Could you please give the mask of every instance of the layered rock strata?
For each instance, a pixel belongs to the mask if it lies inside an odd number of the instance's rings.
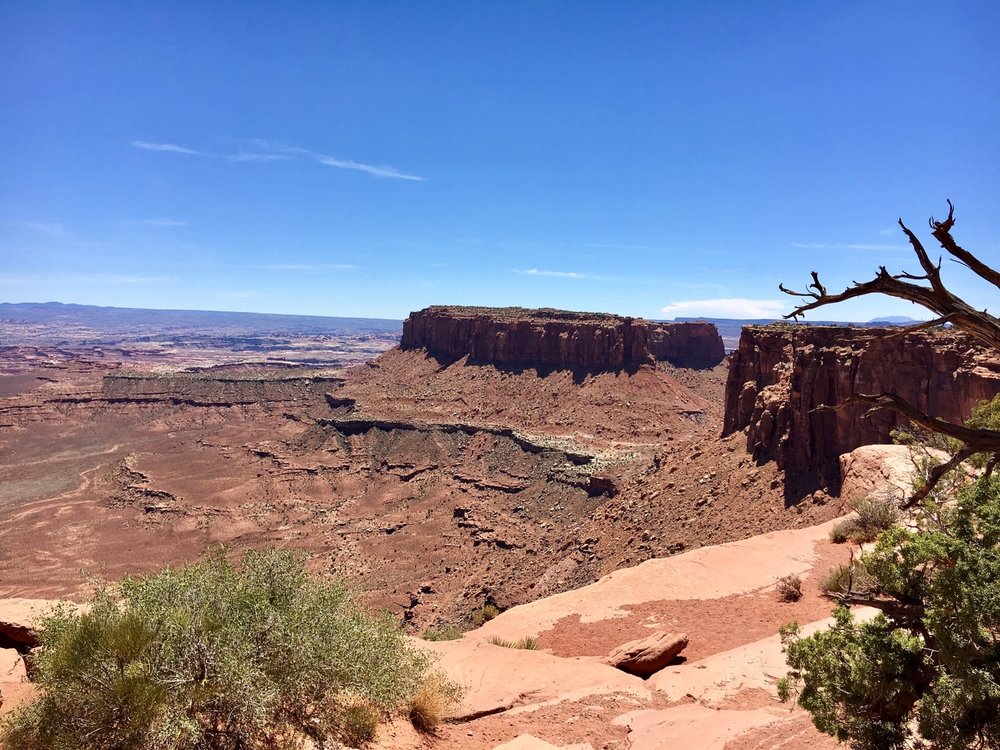
[[[891,410],[879,410],[866,417],[866,405],[849,405],[831,412],[817,407],[839,405],[852,395],[890,393],[900,396],[924,412],[955,422],[964,421],[979,402],[993,398],[1000,390],[1000,358],[968,336],[952,331],[934,331],[900,334],[898,329],[885,329],[778,325],[744,327],[738,349],[733,353],[727,384],[723,436],[746,429],[748,451],[760,462],[775,460],[779,467],[794,474],[829,474],[828,480],[837,481],[836,457],[860,446],[890,442],[891,431],[909,425],[905,419]]]
[[[719,363],[725,355],[722,340],[713,324],[706,323],[655,324],[641,319],[594,313],[581,313],[547,309],[457,307],[436,306],[412,313],[404,323],[401,349],[424,348],[436,356],[454,360],[467,356],[473,361],[500,364],[579,368],[590,370],[614,370],[632,368],[662,360],[681,366],[708,367]]]

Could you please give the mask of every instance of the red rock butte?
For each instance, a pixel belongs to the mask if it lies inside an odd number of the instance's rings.
[[[995,352],[969,336],[950,330],[909,332],[891,329],[796,325],[744,326],[738,349],[732,354],[725,397],[723,437],[745,430],[748,452],[759,462],[774,460],[779,468],[794,475],[809,472],[825,472],[830,481],[838,476],[837,457],[865,445],[891,442],[891,431],[910,425],[905,418],[888,408],[869,413],[867,404],[850,404],[833,410],[818,407],[842,404],[854,394],[894,393],[924,411],[956,423],[964,422],[976,405],[1000,393],[1000,365]]]
[[[582,368],[588,370],[621,370],[662,361],[685,367],[713,367],[725,357],[723,341],[712,323],[659,323],[617,315],[544,309],[432,306],[411,314],[404,323],[401,348],[407,350],[423,348],[436,356],[454,360],[466,357],[473,361],[504,365],[528,365],[558,368]]]

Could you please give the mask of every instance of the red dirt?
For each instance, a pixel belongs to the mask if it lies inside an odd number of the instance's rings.
[[[539,634],[539,646],[558,656],[604,656],[621,643],[647,636],[653,629],[688,633],[690,642],[682,657],[690,662],[774,635],[782,625],[794,621],[807,623],[828,617],[833,607],[830,600],[819,593],[818,583],[827,571],[849,559],[849,546],[822,542],[815,547],[819,556],[809,573],[802,581],[802,598],[796,602],[780,602],[773,588],[753,593],[706,600],[676,600],[653,602],[624,608],[630,612],[629,617],[585,623],[577,616],[562,618],[552,629]]]

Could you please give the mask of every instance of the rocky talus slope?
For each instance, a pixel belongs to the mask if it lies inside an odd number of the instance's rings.
[[[711,367],[721,362],[725,354],[722,340],[714,326],[707,323],[664,324],[606,314],[584,313],[545,309],[454,307],[436,306],[412,313],[404,323],[401,349],[424,349],[435,355],[454,360],[465,356],[474,362],[487,362],[495,365],[524,364],[539,367],[581,368],[588,370],[614,370],[636,367],[659,360],[686,367]]]
[[[746,327],[731,361],[725,396],[724,436],[746,431],[746,450],[759,462],[773,461],[788,474],[828,485],[836,485],[836,457],[863,445],[889,442],[892,430],[907,426],[907,421],[891,410],[881,410],[866,416],[867,406],[853,405],[835,410],[817,410],[822,406],[836,406],[853,394],[894,393],[926,412],[951,421],[962,422],[979,402],[993,398],[1000,390],[1000,362],[995,354],[961,333],[941,331],[900,334],[898,329],[874,329],[778,325]]]

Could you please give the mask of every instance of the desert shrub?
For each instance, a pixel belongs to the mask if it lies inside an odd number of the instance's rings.
[[[944,507],[930,502],[916,514],[914,528],[895,527],[881,535],[875,548],[864,556],[864,567],[878,596],[858,589],[857,583],[836,597],[845,602],[871,603],[884,611],[867,623],[856,622],[846,608],[838,608],[834,627],[803,638],[794,627],[783,632],[792,683],[800,688],[798,701],[811,712],[818,728],[865,750],[910,747],[915,736],[935,750],[1000,747],[1000,713],[997,709],[1000,683],[1000,597],[1000,479],[993,476],[968,487]]]
[[[361,611],[341,584],[309,580],[300,557],[287,552],[247,553],[238,571],[220,551],[197,563],[99,587],[88,614],[60,608],[45,620],[39,634],[42,647],[35,661],[39,697],[7,720],[0,734],[0,745],[7,750],[69,749],[92,750],[207,750],[295,748],[306,735],[319,743],[339,740],[357,743],[371,736],[378,721],[394,711],[405,710],[428,674],[428,657],[409,646],[397,623],[389,615],[373,616]]]
[[[853,509],[857,514],[856,527],[852,540],[861,543],[874,541],[881,532],[887,530],[898,522],[900,515],[899,507],[896,500],[890,492],[885,494],[876,494],[857,500],[853,503]]]
[[[794,602],[799,600],[802,596],[801,586],[802,582],[800,577],[794,574],[790,574],[779,578],[776,583],[776,588],[780,602]]]
[[[901,516],[898,505],[891,493],[882,495],[874,495],[856,500],[851,504],[856,516],[844,520],[835,525],[830,533],[830,541],[839,544],[851,541],[860,544],[875,541],[879,534],[896,524]]]
[[[352,747],[358,747],[374,738],[383,716],[374,706],[363,700],[357,699],[350,699],[342,702],[339,711],[339,728],[336,735],[340,741]]]
[[[501,611],[494,605],[488,603],[481,608],[472,612],[471,619],[476,628],[482,625],[486,622],[493,619],[499,615]]]
[[[875,580],[866,568],[864,564],[855,560],[849,563],[840,565],[829,571],[820,583],[820,590],[829,595],[834,596],[841,594],[858,593],[871,593],[875,587]]]
[[[498,637],[491,638],[490,643],[501,647],[508,648],[528,650],[539,650],[539,641],[535,638],[530,636],[526,636],[516,640],[503,639]]]
[[[857,526],[857,520],[853,518],[849,518],[836,524],[830,531],[830,539],[833,543],[842,544],[852,539]]]
[[[417,691],[410,701],[409,712],[409,717],[414,726],[420,731],[431,732],[444,721],[451,706],[458,702],[461,697],[462,690],[454,683],[450,681],[439,670],[433,670],[427,674]]]
[[[422,635],[423,639],[429,641],[442,641],[453,640],[461,638],[463,634],[461,630],[451,623],[442,625],[438,628],[427,628]]]

